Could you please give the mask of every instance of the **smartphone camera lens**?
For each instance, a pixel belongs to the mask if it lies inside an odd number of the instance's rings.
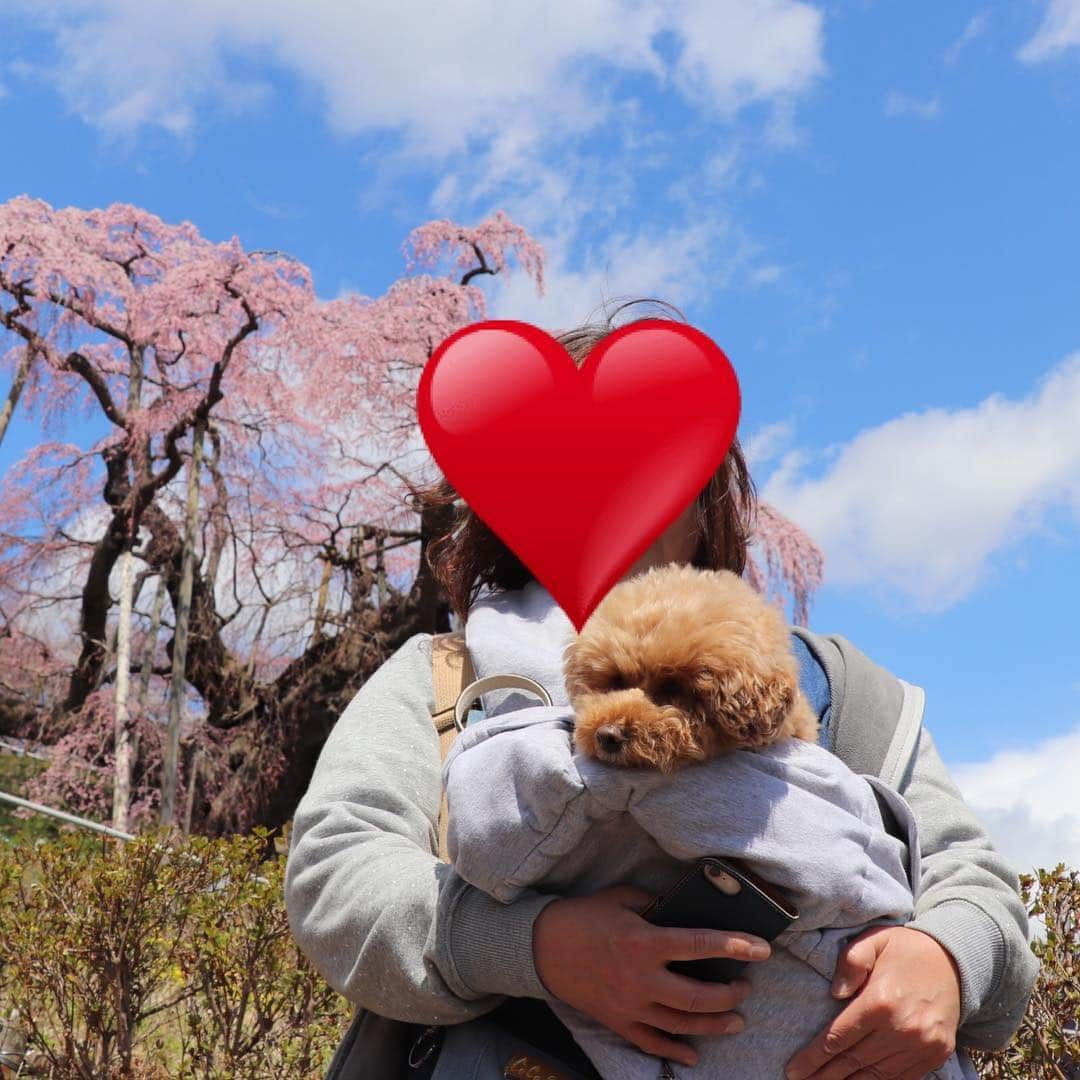
[[[731,896],[737,895],[742,889],[741,883],[730,874],[715,867],[707,865],[704,870],[705,876],[714,887],[725,894]]]

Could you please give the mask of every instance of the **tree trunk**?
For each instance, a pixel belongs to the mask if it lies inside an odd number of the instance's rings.
[[[119,621],[108,629],[105,644],[101,656],[101,661],[93,680],[92,687],[94,691],[99,690],[109,671],[109,667],[114,661],[117,653]],[[121,556],[121,565],[123,569],[123,556]]]
[[[191,599],[194,568],[194,551],[199,489],[199,471],[206,420],[201,418],[197,421],[193,434],[192,458],[189,464],[180,588],[175,618],[174,645],[172,659],[170,710],[164,759],[160,823],[166,826],[173,824],[179,742],[186,683],[185,674],[188,638],[188,621]]]
[[[130,666],[130,638],[133,592],[133,556],[129,547],[121,557],[122,570],[119,619],[117,632],[114,735],[115,751],[115,773],[112,823],[115,830],[127,831],[131,794],[131,786],[135,751],[128,711],[129,672]]]
[[[132,546],[135,542],[138,529],[129,527],[128,542],[121,557],[122,567],[119,617],[116,634],[116,664],[114,732],[115,750],[115,772],[113,810],[113,828],[127,832],[131,798],[132,777],[137,750],[128,711],[128,702],[130,679],[130,647],[132,612],[134,602]],[[143,371],[143,351],[140,346],[130,349],[127,406],[127,414],[130,418],[139,410],[141,403],[141,387]],[[139,580],[139,593],[147,578],[143,573]]]
[[[209,477],[213,485],[215,498],[209,509],[209,521],[211,528],[211,534],[206,561],[205,579],[213,594],[217,580],[221,558],[226,544],[228,531],[225,518],[225,509],[228,504],[228,490],[219,467],[221,452],[221,439],[216,425],[210,422],[207,429],[207,437],[213,452],[205,458],[205,463]]]
[[[384,538],[381,534],[376,539],[376,569],[377,591],[377,602],[380,609],[385,606],[387,598],[387,583],[384,558]]]
[[[151,619],[147,641],[143,654],[137,700],[140,708],[145,710],[153,661],[156,650],[157,639],[160,627],[161,615],[165,596],[167,591],[164,576],[159,574],[157,586],[151,612]]]
[[[102,456],[106,466],[105,501],[114,509],[102,537],[96,543],[83,586],[80,620],[81,653],[71,676],[65,701],[48,719],[48,735],[42,734],[49,742],[55,742],[71,731],[71,719],[82,707],[86,699],[101,683],[101,666],[107,661],[107,618],[112,606],[109,581],[113,567],[128,545],[130,515],[126,507],[130,486],[127,479],[127,455],[123,447],[115,444],[103,450]]]
[[[349,617],[350,624],[361,617],[363,612],[370,608],[370,595],[374,578],[367,561],[368,556],[366,550],[367,528],[361,524],[350,539],[348,554],[348,560],[350,571],[350,587],[351,609]]]
[[[183,831],[184,836],[189,836],[191,827],[192,813],[200,763],[203,751],[201,745],[196,744],[193,750],[189,775]]]
[[[24,350],[15,377],[0,414],[0,443],[1,445],[33,365],[36,354],[28,344]]]
[[[328,598],[329,586],[332,574],[332,563],[330,559],[325,557],[321,583],[318,594],[317,605],[314,620],[314,626],[310,644],[315,645],[321,640]]]
[[[136,704],[139,712],[145,714],[153,659],[156,649],[157,638],[160,626],[161,615],[166,589],[163,577],[159,575],[152,608],[148,639],[143,650]],[[136,729],[133,733],[131,754],[133,770],[139,759],[139,733]]]

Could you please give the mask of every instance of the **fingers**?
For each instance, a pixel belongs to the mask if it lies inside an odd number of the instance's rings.
[[[881,935],[876,935],[872,933],[858,937],[842,951],[833,976],[832,992],[835,997],[842,999],[850,997],[864,985],[874,968],[880,951],[887,939]]]
[[[851,1080],[922,1080],[933,1067],[928,1068],[925,1061],[918,1060],[909,1050],[890,1056],[865,1069],[851,1074]]]
[[[707,982],[672,972],[667,966],[671,961],[722,958],[744,961],[763,960],[771,954],[768,943],[752,935],[724,931],[657,927],[640,916],[654,898],[645,891],[622,885],[585,897],[559,899],[548,905],[535,922],[533,943],[537,972],[550,993],[622,1036],[646,1053],[691,1067],[697,1064],[697,1050],[678,1036],[717,1035],[738,1031],[744,1021],[732,1011],[750,992],[750,983],[743,978],[728,984]]]
[[[867,1037],[852,1047],[843,1051],[810,1075],[813,1080],[846,1080],[858,1076],[866,1080],[890,1080],[895,1075],[890,1071],[884,1071],[884,1062],[879,1051],[875,1050],[873,1038]]]
[[[747,997],[752,987],[747,980],[736,980],[730,984],[712,983],[675,974],[665,969],[656,980],[654,997],[630,1032],[620,1032],[646,1052],[691,1067],[697,1064],[697,1054],[690,1044],[678,1041],[671,1036],[711,1036],[733,1034],[743,1029],[744,1019],[732,1010]]]
[[[708,1036],[733,1034],[741,1030],[745,1025],[743,1018],[737,1013],[729,1012],[718,1014],[684,1012],[654,1003],[643,1018],[645,1023],[665,1033],[676,1036]]]
[[[823,1062],[820,1058],[803,1065],[804,1051],[791,1060],[785,1072],[785,1080],[921,1080],[942,1064],[941,1056],[928,1055],[924,1047],[903,1044],[894,1033],[877,1030],[871,1032],[854,1044],[838,1050],[834,1056]]]
[[[760,938],[748,934],[707,929],[657,928],[652,935],[653,946],[665,962],[672,961],[694,960],[719,957],[748,961],[761,961],[767,959],[771,952],[769,943]]]
[[[923,1080],[932,1069],[925,1061],[916,1061],[910,1052],[895,1054],[871,1063],[864,1059],[873,1052],[868,1045],[869,1039],[842,1054],[811,1075],[810,1080]]]
[[[731,984],[713,983],[687,977],[665,970],[658,975],[652,995],[656,1004],[682,1013],[701,1014],[726,1013],[736,1008],[748,995],[751,988],[747,980],[737,980]]]
[[[635,1023],[618,1033],[646,1053],[658,1057],[665,1058],[691,1068],[698,1063],[698,1054],[689,1043],[680,1042],[659,1030],[644,1024]]]
[[[846,1008],[813,1041],[790,1060],[785,1071],[785,1080],[805,1080],[812,1076],[817,1080],[825,1080],[826,1074],[822,1069],[841,1054],[849,1054],[872,1030],[865,1010],[857,1008],[857,1004]],[[863,1066],[873,1063],[873,1059],[862,1062],[852,1059],[855,1064],[846,1072],[836,1072],[828,1078],[845,1077]]]

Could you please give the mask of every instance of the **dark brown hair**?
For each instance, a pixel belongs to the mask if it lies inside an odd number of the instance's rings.
[[[454,612],[463,622],[484,585],[496,590],[518,590],[534,578],[532,574],[517,557],[467,506],[450,483],[441,475],[434,483],[417,491],[410,499],[413,509],[456,507],[455,519],[447,532],[427,544],[426,560],[434,576],[447,593]],[[719,468],[696,497],[699,542],[691,564],[702,569],[726,569],[742,575],[758,499],[737,436]],[[647,318],[669,318],[686,323],[681,311],[661,301],[641,299],[622,302],[599,321],[591,321],[555,336],[571,356],[579,368],[594,347],[618,327]],[[639,305],[657,305],[657,309],[619,320],[619,315]]]

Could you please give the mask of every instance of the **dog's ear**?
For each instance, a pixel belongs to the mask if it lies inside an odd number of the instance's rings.
[[[597,691],[603,684],[603,672],[609,664],[603,652],[591,638],[578,635],[565,649],[563,655],[563,664],[564,684],[568,698],[572,701],[586,694]]]
[[[708,720],[716,727],[717,736],[726,742],[743,747],[765,746],[777,740],[796,701],[797,682],[790,674],[781,670],[760,671],[752,668],[708,665],[700,667],[694,683],[705,695],[710,707]]]

